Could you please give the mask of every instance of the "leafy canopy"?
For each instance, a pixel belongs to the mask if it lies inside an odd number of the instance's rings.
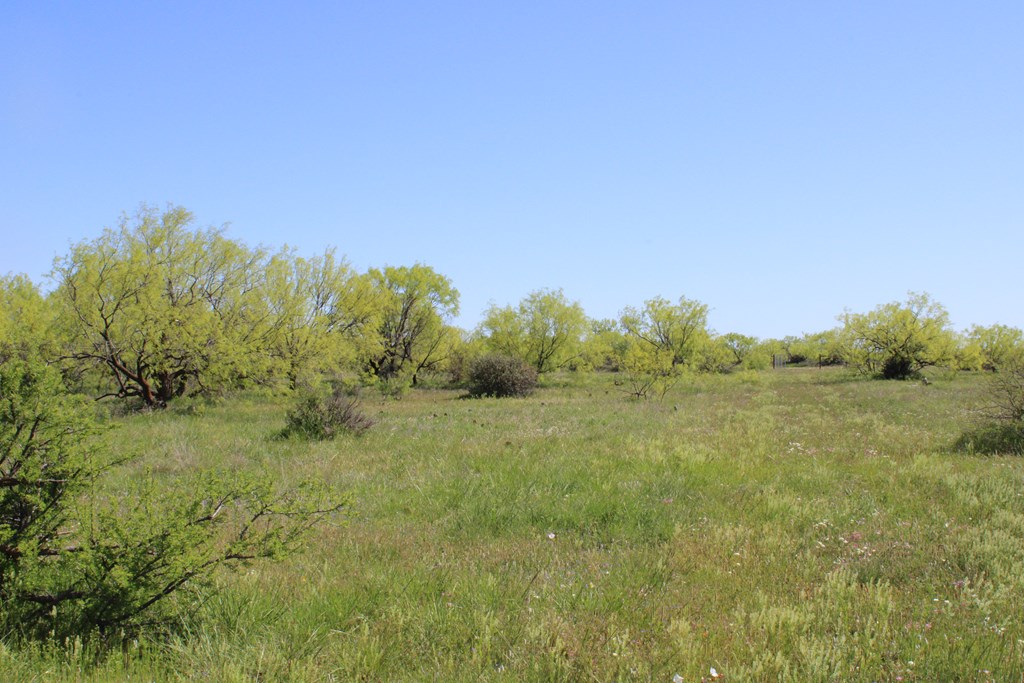
[[[905,302],[894,302],[877,307],[874,311],[863,314],[846,313],[841,319],[844,323],[844,359],[853,366],[888,379],[903,379],[913,376],[925,367],[949,365],[955,357],[956,339],[950,327],[948,314],[943,306],[924,293],[919,294],[911,292]]]
[[[532,292],[520,302],[516,308],[491,306],[485,314],[481,330],[486,337],[488,347],[493,351],[520,359],[528,363],[539,373],[547,372],[562,367],[568,362],[579,355],[582,341],[588,330],[588,321],[581,304],[569,301],[562,290],[549,290],[543,289]]]
[[[220,230],[192,231],[193,215],[182,207],[169,207],[163,213],[143,205],[132,219],[124,215],[117,229],[108,229],[97,239],[80,243],[55,264],[57,319],[65,344],[64,359],[80,366],[100,370],[110,397],[137,397],[152,407],[204,386],[223,384],[252,373],[266,312],[258,293],[266,254],[226,238]]]
[[[646,301],[641,309],[627,307],[621,314],[620,323],[629,335],[649,345],[659,352],[668,352],[673,366],[695,365],[698,352],[708,341],[710,335],[707,329],[708,306],[698,301],[680,297],[676,305],[661,297],[656,297]]]
[[[448,322],[459,311],[459,294],[449,279],[428,266],[416,263],[413,267],[389,267],[369,270],[368,277],[381,298],[377,348],[371,353],[367,365],[372,375],[386,381],[409,377],[414,385],[421,371],[432,368],[447,359],[457,338],[450,333]]]

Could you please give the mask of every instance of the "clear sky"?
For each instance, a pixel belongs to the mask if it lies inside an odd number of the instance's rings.
[[[184,205],[206,226],[230,223],[229,235],[252,244],[291,245],[308,255],[334,244],[357,268],[425,262],[452,279],[462,295],[461,326],[474,327],[488,303],[513,304],[533,289],[561,288],[593,317],[605,318],[654,296],[695,298],[709,304],[713,328],[769,338],[828,329],[845,308],[859,312],[925,290],[946,306],[956,327],[1000,322],[1024,328],[1024,1],[588,2],[60,2],[9,0],[0,4],[0,273],[24,272],[39,282],[70,243],[93,237],[141,203]]]

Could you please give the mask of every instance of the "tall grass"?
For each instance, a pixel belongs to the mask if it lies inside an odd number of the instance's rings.
[[[169,641],[145,642],[99,660],[74,648],[0,649],[0,669],[9,680],[309,680],[582,681],[708,679],[711,666],[731,680],[1019,680],[1024,673],[1024,467],[1022,458],[967,454],[952,447],[971,425],[969,409],[984,388],[977,377],[942,378],[931,383],[865,381],[836,370],[790,370],[688,380],[659,402],[628,401],[610,375],[553,377],[531,398],[461,400],[457,391],[413,391],[400,400],[363,405],[380,422],[366,434],[322,443],[276,439],[289,404],[268,398],[233,399],[198,410],[128,416],[106,438],[143,456],[118,477],[149,469],[168,479],[198,467],[269,470],[284,482],[315,475],[348,492],[354,503],[346,519],[311,537],[305,552],[277,565],[261,564],[220,577],[217,589]]]

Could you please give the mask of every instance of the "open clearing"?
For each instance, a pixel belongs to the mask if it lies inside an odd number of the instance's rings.
[[[195,468],[262,469],[279,474],[282,483],[319,476],[350,495],[349,511],[307,539],[306,551],[279,564],[257,564],[219,577],[219,589],[169,643],[141,643],[90,668],[86,652],[0,651],[0,664],[12,677],[81,680],[313,680],[576,681],[710,679],[712,667],[727,680],[1019,680],[1024,670],[1024,463],[1020,457],[974,454],[953,446],[972,426],[971,408],[983,400],[984,378],[971,374],[937,378],[930,384],[863,380],[839,370],[792,369],[686,379],[661,402],[630,401],[609,374],[555,375],[529,399],[462,400],[458,391],[417,389],[398,401],[368,396],[362,406],[380,422],[363,436],[318,443],[276,438],[289,403],[275,398],[234,398],[210,405],[187,403],[162,412],[128,416],[108,438],[143,455],[116,476],[130,477],[147,468],[164,480]]]

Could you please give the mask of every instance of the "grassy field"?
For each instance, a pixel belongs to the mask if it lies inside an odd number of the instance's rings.
[[[419,390],[398,401],[365,400],[364,406],[380,423],[364,435],[320,443],[275,438],[289,404],[279,399],[238,399],[123,418],[112,438],[143,454],[122,476],[148,469],[167,479],[196,468],[260,469],[278,474],[283,484],[304,477],[321,477],[350,495],[349,511],[308,539],[305,551],[279,564],[257,564],[219,577],[219,588],[169,642],[140,642],[97,663],[72,642],[63,650],[0,650],[4,680],[417,681],[702,681],[715,669],[726,680],[859,681],[1022,680],[1024,668],[1024,458],[973,453],[953,445],[973,425],[970,409],[982,399],[984,379],[967,375],[924,383],[868,381],[835,370],[793,370],[699,378],[679,384],[662,402],[630,402],[610,375],[558,376],[529,399],[462,400],[457,391]]]

